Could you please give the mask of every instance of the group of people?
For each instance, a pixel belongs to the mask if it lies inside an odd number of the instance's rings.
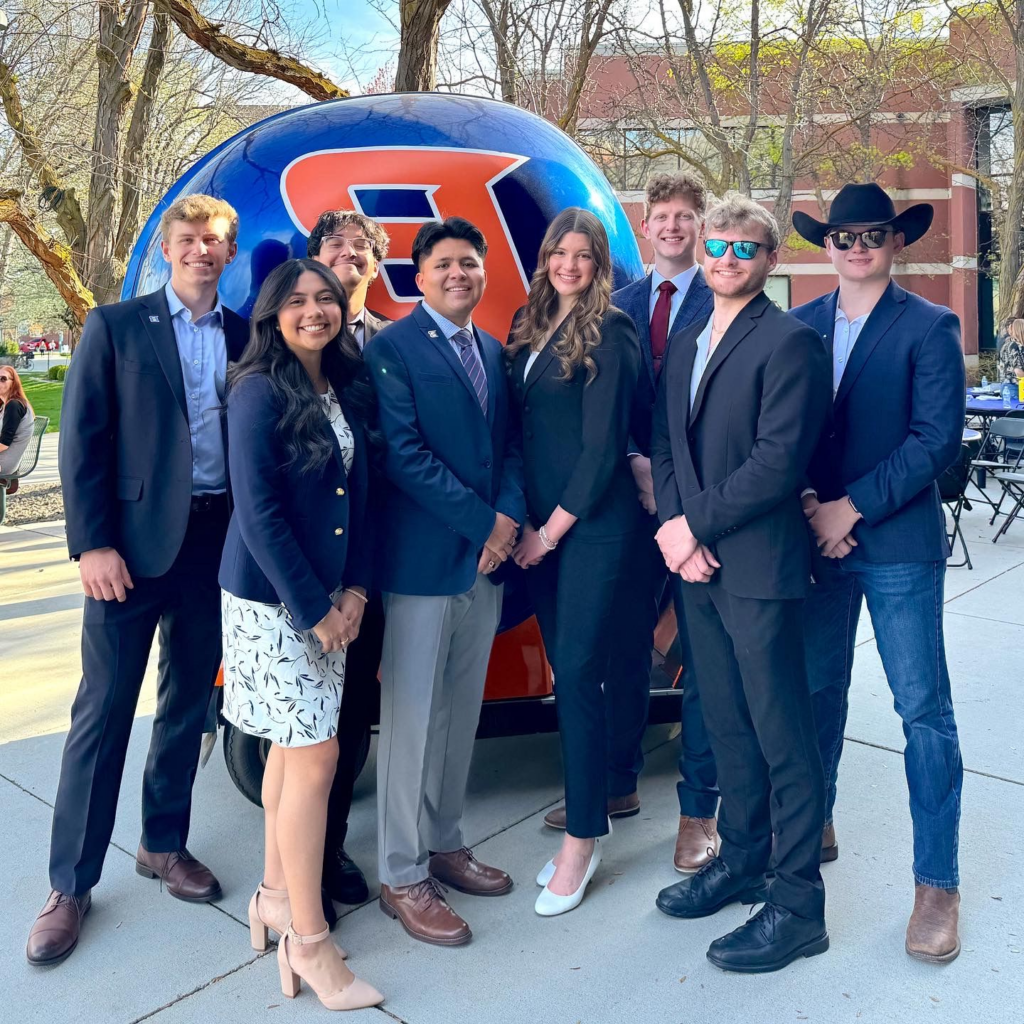
[[[676,869],[687,876],[659,893],[656,906],[673,917],[705,917],[734,902],[764,904],[745,924],[712,943],[707,958],[726,971],[765,972],[828,949],[820,863],[839,856],[833,813],[860,606],[866,597],[882,661],[906,735],[916,894],[905,947],[916,958],[945,963],[959,953],[957,848],[962,770],[942,639],[942,591],[948,544],[935,481],[960,452],[965,380],[957,317],[892,280],[894,256],[929,229],[930,206],[898,212],[878,185],[846,185],[823,222],[797,213],[796,231],[829,254],[839,289],[786,314],[763,293],[780,248],[780,227],[763,207],[735,193],[711,205],[701,181],[679,173],[651,178],[641,228],[656,254],[649,276],[616,292],[607,232],[592,212],[567,208],[547,227],[527,296],[504,346],[472,320],[487,285],[487,240],[459,216],[423,224],[412,248],[422,302],[393,324],[364,305],[389,243],[382,226],[355,211],[327,210],[309,236],[307,258],[286,260],[265,277],[248,324],[219,301],[218,278],[236,254],[237,214],[224,200],[194,194],[171,204],[160,222],[167,287],[90,313],[66,382],[60,455],[68,540],[85,588],[82,683],[73,707],[55,804],[48,899],[28,938],[30,963],[58,964],[75,949],[109,841],[134,710],[154,634],[160,632],[158,700],[143,787],[143,828],[136,869],[187,902],[218,899],[217,877],[187,850],[191,795],[210,687],[223,659],[225,719],[271,744],[263,781],[265,868],[248,910],[255,949],[276,932],[283,993],[294,997],[303,981],[333,1010],[377,1005],[382,994],[353,975],[330,935],[335,901],[362,903],[369,887],[344,848],[357,752],[379,665],[381,702],[377,767],[379,907],[417,940],[445,946],[469,942],[472,930],[445,893],[503,896],[514,881],[468,848],[461,821],[486,672],[507,574],[523,571],[554,675],[566,799],[544,819],[563,839],[537,876],[536,913],[555,917],[581,905],[615,818],[636,815],[654,631],[666,589],[675,605],[684,664]]]

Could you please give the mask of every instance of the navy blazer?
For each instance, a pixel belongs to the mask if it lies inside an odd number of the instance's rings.
[[[611,302],[628,315],[636,328],[642,359],[642,368],[638,377],[629,448],[630,454],[649,452],[650,424],[657,387],[650,333],[650,304],[652,272],[645,277],[612,293]],[[713,306],[713,294],[706,282],[702,268],[698,266],[695,276],[670,326],[662,366],[664,367],[673,337],[695,324],[704,324],[711,313]]]
[[[184,541],[190,513],[192,478],[192,453],[182,369],[164,288],[153,293],[93,309],[88,316],[67,375],[63,398],[59,459],[69,553],[73,559],[90,549],[115,547],[133,576],[156,577],[169,571]],[[224,307],[224,328],[227,360],[238,360],[248,339],[248,321]]]
[[[322,430],[332,443],[333,456],[321,469],[310,471],[295,463],[286,466],[288,455],[277,427],[283,410],[264,375],[251,375],[229,390],[226,410],[230,434],[229,459],[234,504],[219,572],[220,587],[241,598],[271,604],[284,604],[296,628],[309,630],[329,612],[332,594],[342,585],[370,588],[373,545],[373,518],[366,513],[370,498],[369,459],[365,432],[342,398],[341,381],[331,381],[353,435],[354,454],[351,472],[346,472],[335,434],[324,416]]]
[[[810,549],[799,491],[827,415],[830,376],[827,357],[813,331],[782,311],[762,292],[737,314],[708,361],[690,410],[690,383],[701,326],[693,325],[677,339],[663,366],[655,409],[652,448],[652,475],[659,518],[662,522],[684,514],[694,535],[713,550],[722,564],[716,578],[727,593],[754,599],[797,599],[805,596],[810,578]]]
[[[965,376],[959,320],[951,310],[908,292],[892,280],[862,328],[833,401],[831,419],[809,470],[810,482],[823,502],[848,495],[864,518],[853,529],[858,545],[847,558],[873,562],[909,562],[943,560],[950,554],[937,479],[959,457],[965,413]],[[838,290],[792,310],[793,315],[816,329],[831,357]]]
[[[468,592],[474,585],[480,553],[494,526],[497,511],[521,524],[524,520],[523,473],[518,431],[511,427],[507,377],[500,342],[477,327],[474,332],[488,381],[488,410],[485,418],[463,364],[431,316],[419,304],[410,315],[381,329],[363,352],[378,396],[381,429],[386,442],[375,582],[382,591],[408,595],[448,596]]]

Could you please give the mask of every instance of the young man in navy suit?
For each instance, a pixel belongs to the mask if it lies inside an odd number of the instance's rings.
[[[620,634],[610,670],[626,678],[643,679],[643,686],[609,688],[605,693],[620,706],[609,707],[608,768],[609,816],[622,817],[639,812],[637,780],[644,761],[641,744],[647,721],[651,654],[666,578],[671,585],[685,674],[682,699],[678,794],[680,815],[673,863],[679,872],[695,872],[713,857],[718,845],[716,814],[718,800],[717,771],[703,720],[683,614],[679,574],[668,573],[654,536],[658,526],[650,459],[639,450],[648,446],[645,438],[635,437],[630,459],[640,501],[650,516],[650,537],[643,564],[636,569],[644,575],[646,600],[632,605],[630,619],[619,623]],[[713,294],[696,259],[696,249],[708,199],[703,182],[687,173],[654,175],[647,183],[642,231],[656,253],[653,271],[644,278],[613,293],[611,301],[629,315],[637,328],[643,360],[635,410],[644,434],[649,436],[654,394],[672,335],[707,320],[713,305]],[[544,818],[551,827],[565,828],[565,807],[557,807]]]
[[[897,215],[891,200],[877,184],[846,185],[834,200],[827,223],[796,212],[793,225],[803,237],[826,250],[839,276],[839,289],[791,312],[816,329],[830,350],[833,370],[833,417],[809,471],[811,487],[802,499],[820,552],[813,571],[817,583],[804,611],[808,669],[827,790],[822,859],[838,856],[833,814],[859,613],[866,598],[880,656],[907,739],[905,762],[914,835],[915,906],[907,929],[906,950],[913,958],[946,963],[958,955],[958,836],[963,772],[943,641],[943,581],[949,549],[937,479],[959,456],[964,418],[965,379],[958,318],[951,311],[904,290],[891,277],[894,256],[929,230],[933,207],[920,203]]]
[[[55,801],[50,856],[51,893],[28,938],[27,957],[33,965],[58,964],[73,952],[110,842],[123,769],[138,698],[155,634],[160,636],[157,705],[143,784],[142,839],[136,855],[138,874],[161,879],[171,896],[190,902],[209,902],[222,894],[216,877],[186,850],[192,793],[206,711],[221,656],[220,597],[217,573],[229,517],[223,409],[227,361],[239,359],[248,337],[248,323],[223,305],[217,293],[220,276],[237,251],[238,215],[224,200],[193,194],[174,202],[163,215],[161,249],[172,273],[169,285],[152,294],[97,308],[89,314],[65,387],[59,460],[70,557],[78,561],[85,598],[82,644],[83,677],[72,711]]]
[[[365,353],[378,396],[381,426],[386,442],[376,581],[383,593],[386,622],[381,678],[381,710],[378,755],[378,846],[381,909],[421,942],[457,946],[471,939],[470,927],[446,902],[442,885],[473,895],[496,896],[512,890],[512,880],[503,870],[480,863],[464,843],[462,811],[490,651],[500,615],[501,589],[486,578],[508,558],[525,515],[521,456],[516,435],[510,428],[506,374],[501,343],[472,323],[472,314],[484,293],[486,241],[475,225],[455,217],[424,224],[415,237],[412,255],[423,300],[409,316],[382,329]]]
[[[349,647],[346,665],[348,685],[344,687],[338,732],[339,760],[329,799],[323,884],[325,893],[342,904],[361,904],[370,897],[364,874],[345,849],[359,750],[370,729],[376,709],[377,676],[383,647],[384,615],[379,593],[370,593],[358,639]],[[306,255],[332,269],[348,298],[348,325],[361,351],[389,321],[365,306],[368,288],[378,275],[380,262],[386,257],[390,240],[384,228],[374,220],[353,210],[324,210],[309,236]]]

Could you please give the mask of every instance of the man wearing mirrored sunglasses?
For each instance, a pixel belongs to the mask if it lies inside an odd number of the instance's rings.
[[[707,958],[721,969],[750,973],[772,971],[829,948],[819,863],[824,786],[801,640],[802,602],[810,584],[810,555],[799,490],[828,411],[829,359],[814,332],[772,304],[762,289],[777,260],[779,229],[771,215],[757,203],[733,192],[709,210],[704,227],[705,275],[715,298],[710,320],[679,334],[668,350],[656,400],[651,461],[661,528],[656,536],[669,570],[682,576],[683,601],[706,727],[718,768],[720,852],[693,876],[661,891],[656,906],[671,917],[693,918],[711,915],[732,903],[765,903],[745,924],[712,943]],[[765,886],[774,833],[775,877]]]
[[[813,595],[805,607],[805,632],[809,675],[826,785],[823,860],[838,857],[833,817],[838,767],[842,750],[858,618],[866,598],[878,650],[906,736],[905,765],[914,835],[915,904],[905,937],[907,954],[927,962],[946,963],[958,955],[958,836],[963,772],[943,641],[943,581],[949,547],[936,479],[958,458],[963,430],[965,385],[959,321],[952,311],[904,290],[891,278],[895,255],[925,234],[932,222],[932,206],[920,203],[898,214],[886,193],[874,183],[845,186],[837,195],[825,223],[798,211],[793,225],[804,238],[825,249],[839,277],[839,289],[792,311],[793,315],[815,328],[832,355],[832,418],[812,462],[803,503],[817,543]]]

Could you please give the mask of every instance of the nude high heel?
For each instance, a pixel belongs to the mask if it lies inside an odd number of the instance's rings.
[[[348,1010],[373,1007],[383,1002],[384,998],[372,985],[354,976],[351,982],[342,989],[323,991],[323,986],[328,984],[315,976],[316,972],[311,969],[309,977],[301,975],[290,961],[288,950],[290,945],[309,945],[331,939],[329,929],[312,936],[298,936],[290,924],[278,944],[278,960],[282,991],[287,998],[296,998],[301,988],[301,981],[305,980],[325,1008],[332,1010]]]
[[[252,948],[259,953],[267,950],[271,930],[281,936],[286,932],[291,918],[287,891],[270,889],[260,883],[249,904],[248,913]],[[339,951],[343,959],[347,959],[348,953],[339,947]]]

